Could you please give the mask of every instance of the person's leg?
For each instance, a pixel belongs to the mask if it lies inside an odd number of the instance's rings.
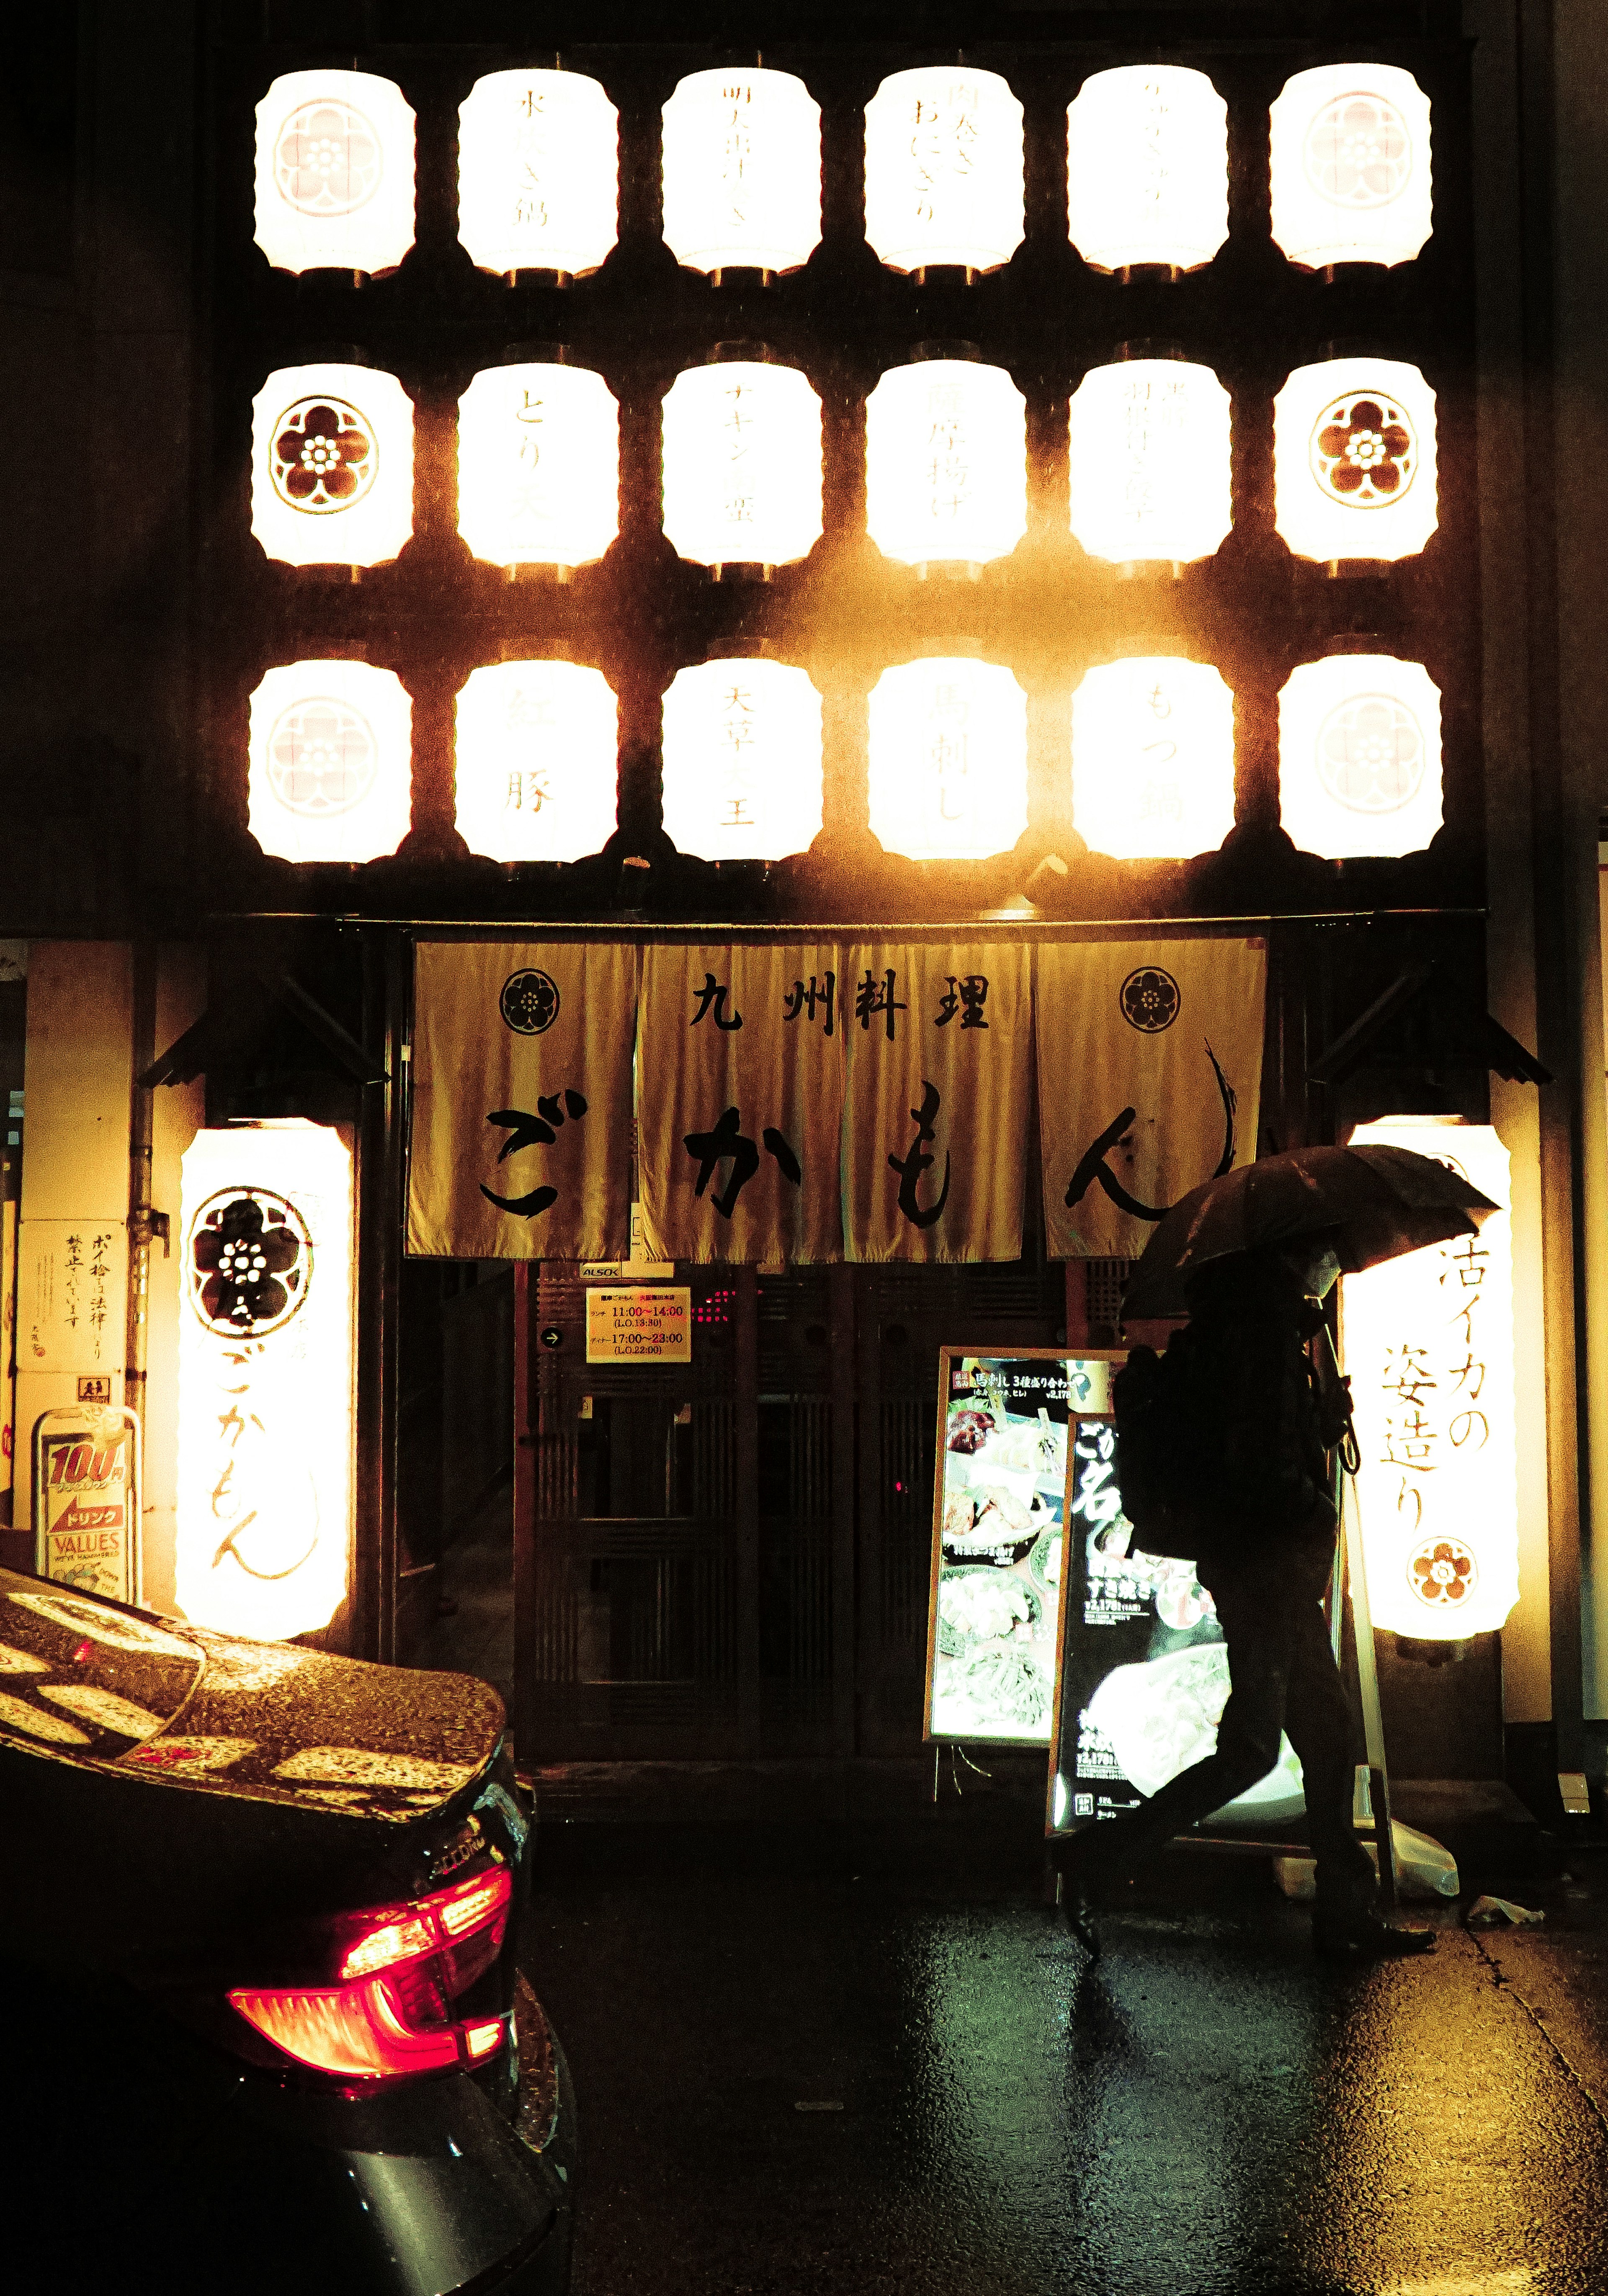
[[[1302,1768],[1309,1841],[1317,1865],[1317,1886],[1320,1903],[1348,1906],[1372,1904],[1377,1893],[1376,1875],[1366,1849],[1357,1837],[1352,1813],[1355,1767],[1354,1719],[1333,1654],[1328,1627],[1316,1591],[1302,1604],[1296,1617],[1284,1725]],[[1327,1554],[1314,1559],[1308,1576],[1327,1575],[1331,1565]]]

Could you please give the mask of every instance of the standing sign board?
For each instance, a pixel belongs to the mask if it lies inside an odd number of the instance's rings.
[[[1070,1417],[1078,1408],[1105,1409],[1112,1368],[1124,1359],[1120,1350],[1070,1357],[1064,1350],[1021,1349],[1007,1356],[940,1349],[925,1734],[928,1740],[1048,1747],[1053,1733]]]
[[[36,1570],[45,1578],[86,1593],[135,1604],[141,1599],[139,1428],[135,1414],[126,1407],[87,1404],[46,1411],[36,1422],[33,1439],[33,1511]]]

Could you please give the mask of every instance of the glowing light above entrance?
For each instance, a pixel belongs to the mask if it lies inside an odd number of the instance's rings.
[[[866,405],[867,530],[884,555],[910,565],[936,561],[983,563],[1009,554],[1027,530],[1025,400],[1005,370],[961,359],[922,359],[883,373]]]
[[[927,66],[899,71],[884,79],[866,109],[866,237],[882,263],[905,273],[933,266],[963,266],[972,271],[988,271],[1008,262],[1024,236],[1023,108],[1001,76],[964,67]]]
[[[1228,151],[1227,106],[1206,74],[1177,65],[1125,66],[1095,73],[1087,80],[1068,111],[1069,225],[1071,242],[1086,262],[1105,271],[1153,264],[1186,271],[1209,263],[1227,237]]]
[[[602,558],[618,533],[618,405],[601,376],[590,369],[552,362],[530,362],[482,370],[458,401],[458,529],[475,557],[497,564],[546,563],[573,568]]]
[[[789,73],[757,69],[748,71],[705,70],[682,79],[663,108],[663,237],[680,264],[710,275],[735,267],[782,273],[803,265],[820,241],[820,111],[802,80]]]
[[[275,370],[252,401],[252,532],[269,558],[295,566],[323,564],[373,566],[394,560],[413,532],[414,406],[395,375],[358,365],[325,362]]]
[[[711,860],[778,859],[807,849],[822,827],[823,813],[822,699],[805,670],[766,660],[733,658],[681,669],[665,694],[663,703],[663,827],[679,850]]]
[[[791,562],[805,556],[822,533],[821,403],[804,375],[795,369],[759,360],[730,359],[687,370],[677,377],[663,403],[663,529],[680,556],[703,564]]]
[[[1397,560],[1420,552],[1437,528],[1436,396],[1415,365],[1389,359],[1350,357],[1295,368],[1275,400],[1275,473],[1277,529],[1295,554],[1315,560]]]
[[[886,669],[869,696],[869,817],[871,829],[886,850],[918,860],[971,860],[1009,851],[1027,827],[1026,693],[1007,668],[964,657],[926,659]]]
[[[529,268],[578,277],[599,267],[617,242],[618,113],[600,84],[584,74],[533,69],[501,71],[478,79],[459,110],[458,236],[479,268],[505,275]]]
[[[1341,64],[1313,68],[1292,76],[1270,108],[1272,236],[1291,261],[1314,269],[1362,260],[1391,266],[1415,258],[1432,234],[1431,103],[1408,70],[1381,63]]]
[[[1279,728],[1281,823],[1297,848],[1333,860],[1365,856],[1398,857],[1424,849],[1442,824],[1440,693],[1422,665],[1385,655],[1341,654],[1297,667],[1280,695]]]
[[[393,852],[411,824],[411,701],[395,674],[359,661],[309,660],[268,669],[250,698],[248,827],[265,854],[296,862],[362,863]]]
[[[414,233],[414,115],[394,82],[372,74],[323,68],[285,74],[273,81],[256,111],[255,238],[272,266],[296,273],[325,266],[374,275],[398,266],[413,244]]]
[[[1071,523],[1073,535],[1090,555],[1113,563],[1154,561],[1189,562],[1210,556],[1218,549],[1232,525],[1230,398],[1210,367],[1172,359],[1135,359],[1096,367],[1087,373],[1071,401]]]
[[[1234,695],[1215,668],[1172,657],[1139,657],[1090,668],[1071,698],[1073,824],[1091,849],[1117,858],[1182,858],[1217,849],[1235,824]]]
[[[493,664],[472,671],[456,701],[456,827],[472,852],[502,862],[570,862],[600,850],[616,826],[618,790],[618,701],[600,670],[564,661],[535,660]]]

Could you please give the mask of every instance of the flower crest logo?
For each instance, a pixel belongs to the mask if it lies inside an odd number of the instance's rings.
[[[274,151],[275,181],[288,204],[304,213],[323,217],[349,214],[365,205],[378,189],[383,167],[381,137],[363,113],[348,102],[329,98],[301,105],[284,120]]]
[[[1411,801],[1422,785],[1425,767],[1423,738],[1415,716],[1399,701],[1389,694],[1364,694],[1348,698],[1329,713],[1318,731],[1316,762],[1319,778],[1332,798],[1350,810],[1369,816],[1399,811]]]
[[[291,705],[275,723],[267,744],[267,772],[275,797],[291,812],[317,820],[349,812],[370,793],[378,771],[379,750],[373,729],[361,713],[344,701],[326,697],[313,697]]]
[[[1181,994],[1175,978],[1160,967],[1141,967],[1129,973],[1120,991],[1120,1007],[1128,1024],[1141,1033],[1159,1034],[1174,1025],[1181,1007]]]
[[[373,485],[379,464],[377,443],[365,416],[344,401],[326,397],[299,400],[283,412],[276,424],[270,472],[276,495],[292,509],[309,513],[327,513],[349,508],[366,495]]]
[[[189,1250],[189,1288],[193,1305],[202,1324],[214,1332],[258,1340],[284,1325],[303,1304],[309,1288],[313,1257],[312,1239],[303,1218],[290,1200],[271,1190],[228,1188],[202,1204],[192,1226]]]
[[[1404,191],[1412,173],[1413,157],[1410,131],[1401,113],[1382,96],[1358,90],[1333,100],[1320,110],[1308,129],[1304,152],[1307,178],[1322,197],[1338,207],[1357,210],[1385,206]]]
[[[1457,1538],[1448,1535],[1425,1542],[1409,1558],[1408,1578],[1416,1595],[1432,1609],[1445,1610],[1461,1607],[1473,1593],[1479,1579],[1477,1561],[1472,1549]]]
[[[499,996],[499,1009],[506,1027],[521,1035],[538,1035],[545,1032],[558,1017],[561,1001],[558,986],[546,972],[526,968],[509,976]]]
[[[1321,489],[1349,507],[1375,508],[1399,501],[1409,489],[1419,463],[1417,442],[1412,421],[1401,406],[1378,393],[1347,393],[1326,406],[1313,427],[1309,448],[1310,468]]]

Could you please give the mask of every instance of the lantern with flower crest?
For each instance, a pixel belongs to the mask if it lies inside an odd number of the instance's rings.
[[[616,826],[618,796],[618,701],[600,670],[562,660],[507,660],[474,669],[456,701],[456,828],[472,852],[502,862],[571,862],[600,850]]]
[[[1148,264],[1190,271],[1210,261],[1227,236],[1228,146],[1226,103],[1204,72],[1184,67],[1161,64],[1119,67],[1095,73],[1084,84],[1068,111],[1069,225],[1071,242],[1087,263],[1108,272]]]
[[[414,116],[395,83],[374,74],[319,68],[275,78],[256,109],[255,238],[272,266],[297,273],[324,266],[376,275],[398,266],[414,241]]]
[[[807,849],[823,825],[822,699],[805,670],[763,658],[722,658],[680,670],[663,697],[663,828],[680,851],[711,860],[778,859]]]
[[[932,657],[884,670],[869,697],[869,823],[885,849],[917,860],[979,860],[1010,850],[1027,828],[1027,695],[1009,669],[970,657]]]
[[[1398,560],[1422,550],[1438,525],[1436,462],[1436,396],[1415,365],[1390,359],[1347,357],[1296,368],[1275,400],[1275,481],[1277,530],[1295,554],[1315,560]]]
[[[591,370],[553,360],[513,363],[477,373],[458,403],[458,527],[475,557],[508,567],[527,563],[575,567],[602,558],[618,532],[618,405],[601,376]]]
[[[268,669],[250,697],[247,826],[265,854],[296,862],[362,863],[394,852],[411,824],[411,702],[395,673],[356,660],[306,660]]]
[[[914,67],[885,78],[866,109],[866,238],[889,268],[907,272],[944,265],[986,272],[1007,263],[1024,237],[1023,110],[1006,81],[997,74],[960,65]]]
[[[1415,258],[1432,233],[1431,104],[1410,71],[1382,63],[1341,63],[1302,70],[1287,81],[1270,111],[1272,237],[1291,261],[1315,270],[1355,261],[1392,266]]]
[[[394,559],[413,532],[414,406],[394,374],[357,365],[321,362],[273,371],[252,402],[252,531],[268,557],[294,566],[322,564],[373,566]]]
[[[1218,549],[1232,525],[1230,399],[1210,368],[1172,358],[1133,358],[1091,369],[1071,400],[1071,530],[1089,555],[1117,563],[1149,561],[1188,562],[1210,556]]]
[[[1424,849],[1442,824],[1440,693],[1423,665],[1382,654],[1341,653],[1296,667],[1281,693],[1279,709],[1281,825],[1299,849],[1333,860],[1367,856],[1399,857]]]
[[[1234,694],[1214,667],[1175,657],[1138,657],[1089,668],[1073,695],[1071,709],[1073,824],[1091,849],[1120,859],[1182,858],[1217,849],[1235,824]]]
[[[600,84],[584,74],[533,69],[504,70],[478,78],[459,111],[458,236],[479,268],[506,275],[526,268],[578,277],[599,267],[617,239],[618,113]]]
[[[714,567],[730,563],[783,564],[805,557],[822,532],[821,402],[802,373],[759,357],[721,357],[680,373],[664,399],[662,424],[663,529],[682,557]]]
[[[782,273],[802,266],[820,241],[820,109],[796,75],[757,68],[751,70],[702,70],[681,80],[662,109],[663,237],[681,265],[717,276],[729,267]]]
[[[1025,401],[1005,370],[959,357],[923,357],[883,373],[866,403],[866,523],[871,537],[885,555],[910,565],[937,561],[982,563],[1010,554],[1027,529]]]

